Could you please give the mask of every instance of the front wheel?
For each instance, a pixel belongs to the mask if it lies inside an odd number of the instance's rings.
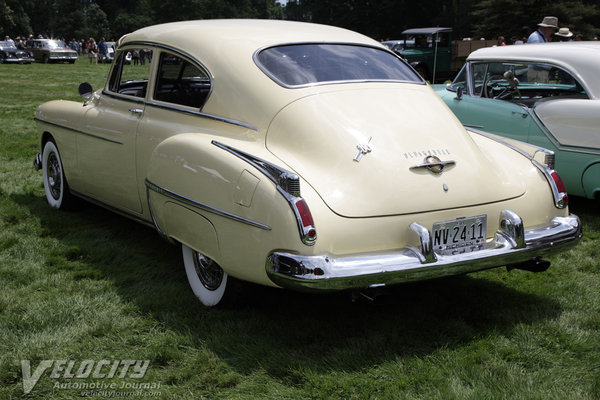
[[[43,181],[46,197],[49,204],[53,207],[59,209],[65,209],[72,201],[72,199],[64,173],[62,162],[56,144],[50,139],[44,146],[42,154],[42,159]]]
[[[227,284],[228,276],[218,264],[213,260],[182,244],[182,250],[185,268],[189,283],[194,293],[203,305],[209,307],[216,306],[224,297]]]

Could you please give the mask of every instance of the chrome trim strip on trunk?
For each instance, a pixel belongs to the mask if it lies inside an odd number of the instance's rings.
[[[198,209],[239,222],[265,230],[272,230],[270,226],[224,211],[196,201],[171,191],[155,184],[146,178],[145,183],[147,188],[167,197]]]
[[[266,271],[270,279],[277,285],[296,290],[318,292],[352,289],[364,289],[386,285],[437,278],[466,273],[503,266],[533,262],[543,256],[547,256],[575,245],[582,236],[581,224],[577,216],[555,217],[549,223],[523,230],[522,220],[517,214],[509,210],[504,210],[500,216],[501,221],[505,221],[495,235],[494,239],[488,242],[485,249],[468,253],[453,255],[434,254],[427,248],[417,249],[409,247],[395,250],[339,256],[329,254],[311,255],[302,255],[278,251],[268,255],[266,262]],[[428,243],[429,230],[426,235],[415,227],[411,226],[419,235],[422,243]]]
[[[54,126],[71,131],[77,133],[96,138],[100,140],[106,141],[117,144],[123,145],[123,142],[107,138],[86,132],[72,128],[62,125],[51,122],[34,117],[34,121],[43,123]]]

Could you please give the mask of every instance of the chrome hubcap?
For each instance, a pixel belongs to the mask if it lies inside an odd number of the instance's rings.
[[[51,153],[48,158],[47,173],[47,179],[50,192],[53,198],[57,200],[60,198],[62,182],[62,173],[58,159],[55,153]]]
[[[195,251],[193,253],[195,271],[203,286],[210,291],[216,290],[221,285],[224,276],[224,272],[218,264],[211,259]]]

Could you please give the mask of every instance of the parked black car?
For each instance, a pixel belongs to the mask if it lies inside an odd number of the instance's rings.
[[[26,64],[31,63],[35,61],[31,53],[25,50],[18,49],[13,42],[7,41],[0,41],[0,64],[5,63],[21,63]]]

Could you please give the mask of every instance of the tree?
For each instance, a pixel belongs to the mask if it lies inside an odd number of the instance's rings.
[[[21,2],[17,0],[0,0],[0,33],[5,32],[1,39],[4,39],[4,35],[17,36],[21,34],[26,35],[32,33],[31,22]]]
[[[111,33],[106,13],[102,10],[98,4],[92,3],[85,9],[84,14],[85,12],[86,37],[89,36],[97,38],[104,37],[110,37]]]

